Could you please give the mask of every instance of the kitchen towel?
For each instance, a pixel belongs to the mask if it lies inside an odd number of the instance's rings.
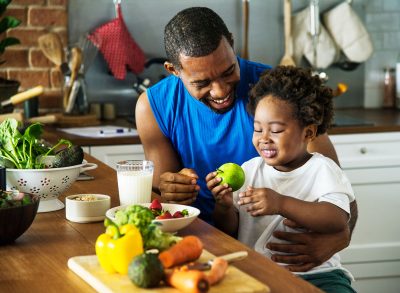
[[[292,16],[292,22],[293,42],[294,50],[293,54],[296,64],[300,64],[303,54],[309,63],[315,68],[321,68],[321,69],[329,67],[335,60],[339,54],[339,51],[337,47],[327,31],[321,23],[320,26],[320,32],[318,36],[316,60],[314,60],[313,40],[312,40],[310,24],[310,10],[309,6]]]
[[[145,62],[145,56],[143,52],[133,39],[130,34],[123,19],[120,1],[116,5],[117,17],[111,21],[104,24],[91,33],[88,37],[99,49],[103,55],[112,73],[115,78],[121,80],[125,79],[127,69],[128,69],[137,74],[143,71]]]
[[[373,47],[370,36],[359,17],[354,11],[348,2],[343,2],[327,12],[323,14],[323,19],[326,27],[337,45],[343,52],[346,57],[351,61],[360,63],[365,61],[373,54]]]

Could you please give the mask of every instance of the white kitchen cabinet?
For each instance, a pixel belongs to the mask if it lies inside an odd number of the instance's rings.
[[[358,205],[358,220],[353,234],[350,246],[340,253],[343,265],[351,271],[356,280],[353,285],[356,290],[363,293],[374,292],[397,293],[400,289],[400,132],[386,132],[380,133],[335,135],[330,136],[337,152],[342,167],[352,183]]]
[[[127,145],[102,146],[89,146],[89,154],[93,156],[104,163],[113,168],[116,169],[116,165],[118,161],[127,160],[141,160],[145,158],[144,153],[143,146],[140,144],[131,144]]]

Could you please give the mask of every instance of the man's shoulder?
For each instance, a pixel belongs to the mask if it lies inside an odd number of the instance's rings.
[[[168,75],[170,76],[165,77],[153,85],[148,89],[153,90],[155,89],[160,90],[160,89],[178,85],[180,81],[180,79],[173,75]]]
[[[254,72],[260,73],[268,69],[272,68],[272,66],[258,62],[244,59],[243,59],[239,57],[238,58],[241,69],[243,69],[249,72],[253,71]]]

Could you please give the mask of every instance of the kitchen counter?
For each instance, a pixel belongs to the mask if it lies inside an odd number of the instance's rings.
[[[95,292],[92,288],[78,276],[67,268],[67,262],[70,257],[81,255],[95,255],[95,241],[98,235],[105,231],[102,222],[82,224],[74,223],[65,219],[65,209],[57,211],[38,214],[30,228],[12,245],[0,246],[0,269],[1,273],[0,284],[2,292],[40,292],[44,291],[53,292]],[[232,264],[236,267],[259,280],[270,287],[272,293],[277,292],[321,292],[321,291],[249,248],[199,219],[196,219],[191,225],[177,233],[181,236],[193,234],[200,237],[206,249],[215,255],[219,255],[241,250],[247,250],[249,254],[247,258]],[[90,181],[76,181],[66,193],[58,198],[65,202],[65,196],[80,193],[99,193],[111,195],[111,207],[119,205],[117,187],[116,172],[91,156],[85,156],[89,162],[97,163],[99,167],[89,172],[96,178]]]
[[[338,121],[343,120],[345,124],[347,119],[350,123],[348,125],[335,125],[327,132],[330,134],[347,134],[364,133],[383,132],[400,131],[400,110],[394,109],[367,109],[357,108],[355,109],[337,109],[335,112]]]
[[[394,109],[368,109],[357,108],[353,109],[336,109],[335,114],[337,124],[332,127],[328,132],[330,134],[347,134],[364,133],[383,132],[400,131],[400,110]],[[57,130],[57,128],[47,126],[44,138],[49,141],[52,142],[58,141],[60,137],[71,140],[74,143],[83,146],[98,146],[113,145],[136,144],[140,144],[140,140],[138,136],[130,137],[102,138],[92,138],[73,135]],[[116,125],[126,127],[135,127],[124,119],[118,119],[111,122],[104,122],[104,125]]]

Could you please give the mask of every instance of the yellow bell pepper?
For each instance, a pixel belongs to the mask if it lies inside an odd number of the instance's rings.
[[[138,255],[143,253],[143,241],[140,233],[136,226],[129,224],[124,225],[119,228],[116,224],[106,220],[105,224],[107,227],[106,232],[98,236],[95,247],[97,257],[102,268],[109,273],[114,273],[127,274],[129,265],[133,258]]]

